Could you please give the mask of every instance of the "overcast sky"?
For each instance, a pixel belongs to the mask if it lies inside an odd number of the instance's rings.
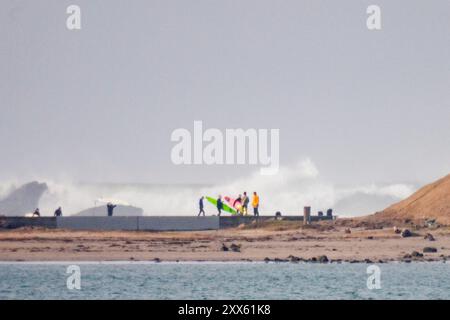
[[[321,176],[337,184],[414,181],[431,181],[450,172],[450,1],[423,1],[320,1],[230,0],[92,1],[2,0],[0,14],[0,179],[20,179],[69,177],[77,181],[118,182],[206,183],[243,175],[254,167],[192,166],[175,167],[170,160],[170,135],[174,129],[182,127],[192,130],[194,120],[202,120],[206,128],[280,128],[280,165],[289,166],[307,157],[316,165]],[[382,10],[382,31],[369,31],[366,27],[366,9],[369,4],[378,4]],[[66,7],[78,3],[82,12],[82,30],[70,31],[66,28]]]

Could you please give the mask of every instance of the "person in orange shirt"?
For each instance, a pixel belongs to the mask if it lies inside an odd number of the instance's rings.
[[[252,204],[255,218],[256,217],[259,217],[259,197],[255,191],[253,194]]]

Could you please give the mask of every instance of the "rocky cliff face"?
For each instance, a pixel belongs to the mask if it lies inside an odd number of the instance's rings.
[[[0,215],[11,216],[22,216],[26,214],[34,211],[39,205],[39,201],[42,196],[48,189],[48,186],[44,183],[40,183],[35,181],[26,184],[10,192],[7,196],[0,200]]]

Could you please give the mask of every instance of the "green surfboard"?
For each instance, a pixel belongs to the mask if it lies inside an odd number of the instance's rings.
[[[234,214],[236,214],[236,210],[235,210],[227,205],[228,204],[223,203],[223,208],[222,210],[229,213]],[[217,207],[217,199],[215,199],[211,197],[206,196],[205,198],[211,203],[215,206]]]

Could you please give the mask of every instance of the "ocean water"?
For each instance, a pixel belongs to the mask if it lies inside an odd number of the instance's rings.
[[[450,263],[437,262],[433,263],[389,263],[376,265],[380,268],[380,289],[369,289],[367,285],[369,275],[367,272],[368,264],[344,264],[238,263],[105,263],[55,262],[53,263],[0,263],[0,299],[450,299]],[[67,272],[69,265],[78,265],[80,273],[80,289],[68,289],[67,279],[74,274]],[[70,284],[77,283],[69,280]]]

